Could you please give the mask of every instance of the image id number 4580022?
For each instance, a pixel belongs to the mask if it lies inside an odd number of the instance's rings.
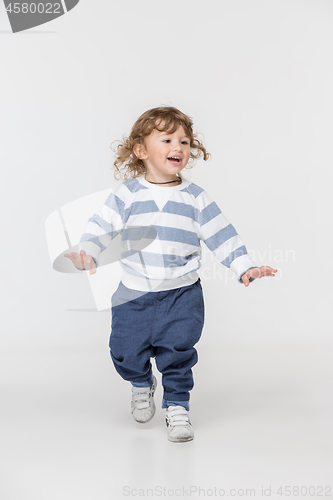
[[[276,493],[282,497],[293,497],[291,498],[299,497],[303,497],[309,498],[316,497],[331,497],[332,493],[332,486],[314,486],[281,486],[277,489]],[[264,490],[266,489],[262,488],[263,496],[269,496],[271,494],[265,495]]]
[[[9,3],[6,9],[7,12],[13,14],[11,13],[33,14],[37,13],[44,14],[61,14],[61,3],[59,2],[36,3],[18,2],[12,2],[14,3]]]

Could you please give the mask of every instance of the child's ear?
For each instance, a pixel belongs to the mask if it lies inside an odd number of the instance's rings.
[[[144,147],[140,144],[135,144],[133,147],[133,151],[136,156],[140,159],[144,159],[146,156],[146,152]]]

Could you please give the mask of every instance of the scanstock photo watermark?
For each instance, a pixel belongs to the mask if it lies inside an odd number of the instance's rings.
[[[17,33],[49,22],[65,14],[74,8],[78,4],[80,0],[40,1],[42,0],[13,2],[6,0],[4,0],[4,3],[11,27],[13,33]]]
[[[292,498],[306,499],[315,498],[332,498],[332,487],[327,485],[323,486],[317,485],[282,485],[274,487],[272,486],[262,486],[255,488],[226,488],[214,486],[208,487],[204,487],[196,485],[184,486],[173,488],[160,485],[155,487],[139,488],[126,485],[122,491],[123,497],[160,498],[178,498],[212,498],[216,497],[223,498],[227,497],[238,498],[280,498],[282,499],[287,497]]]

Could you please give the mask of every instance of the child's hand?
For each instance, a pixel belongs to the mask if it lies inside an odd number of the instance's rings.
[[[249,285],[249,279],[250,277],[255,278],[261,278],[267,276],[269,276],[274,277],[277,270],[273,269],[269,266],[260,266],[262,267],[252,268],[245,272],[241,277],[242,280],[246,287]]]
[[[65,254],[64,257],[66,257],[70,259],[75,266],[82,269],[89,270],[89,275],[95,274],[96,272],[96,267],[95,263],[93,259],[90,255],[87,256],[85,251],[81,249],[80,254],[79,254],[75,252],[69,254]]]

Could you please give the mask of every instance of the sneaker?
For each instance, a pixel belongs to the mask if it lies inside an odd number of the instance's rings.
[[[152,387],[136,387],[132,386],[132,391],[131,412],[135,420],[140,423],[146,423],[150,421],[153,417],[155,413],[156,409],[154,401],[154,393],[156,389],[157,384],[157,380],[154,375],[154,381]]]
[[[193,440],[194,436],[194,432],[189,418],[188,411],[184,407],[180,406],[174,406],[170,405],[166,410],[166,421],[168,437],[168,440],[174,442],[184,442],[188,441]]]

